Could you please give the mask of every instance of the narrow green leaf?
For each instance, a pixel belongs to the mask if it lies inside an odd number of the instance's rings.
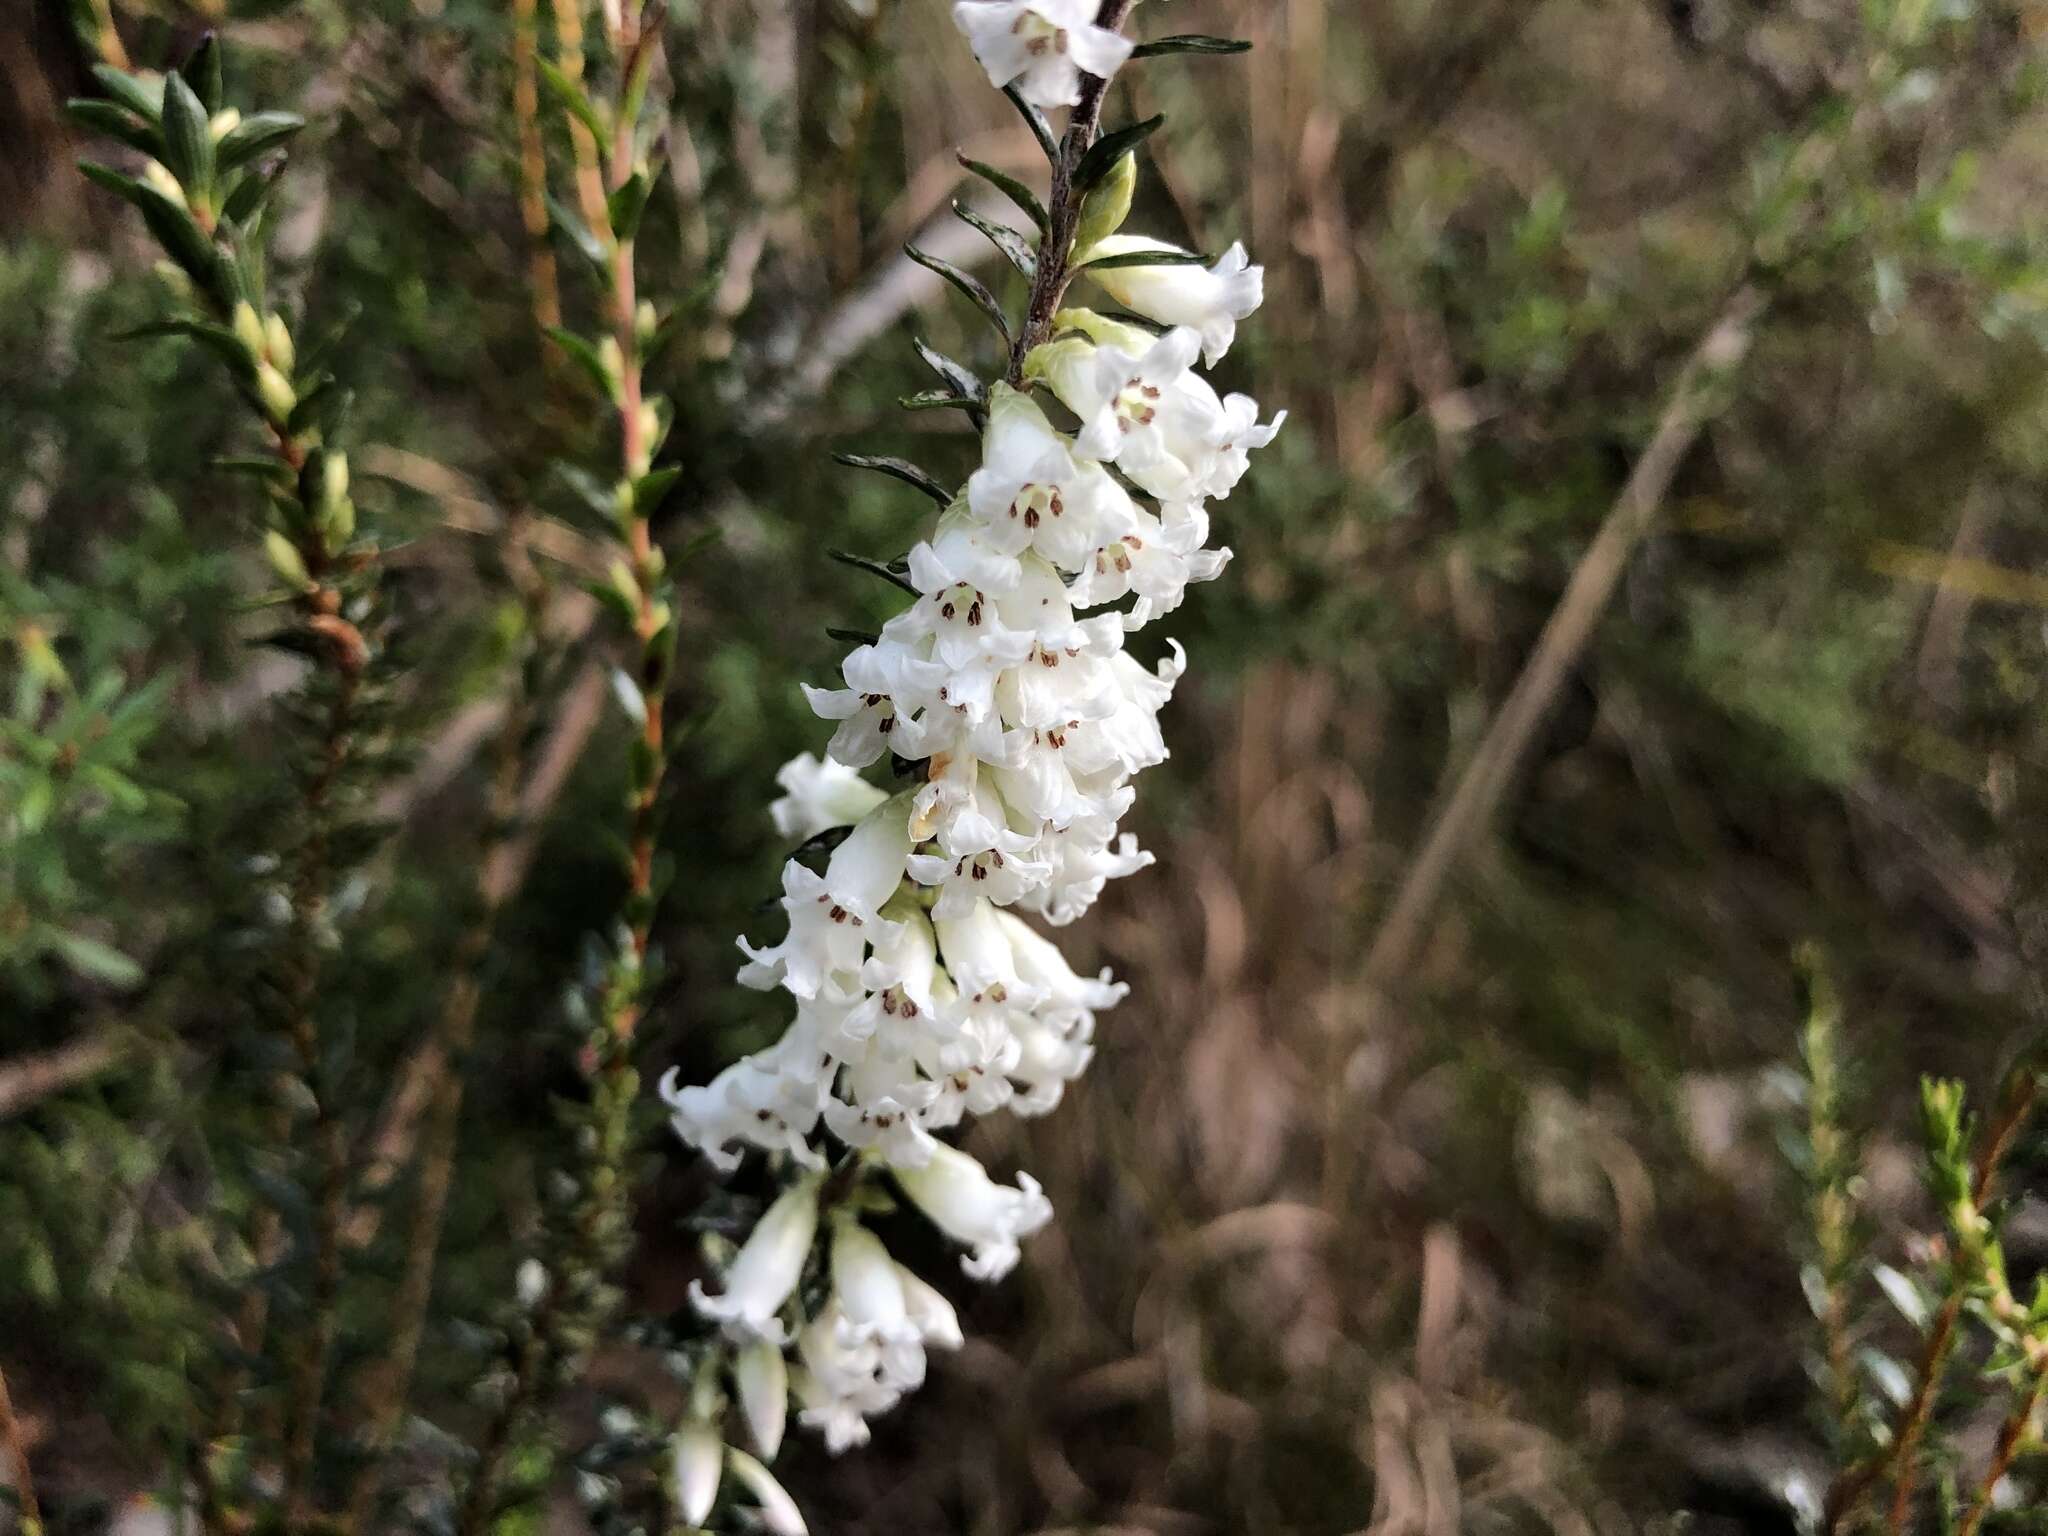
[[[1253,45],[1248,41],[1196,34],[1170,36],[1141,43],[1132,50],[1130,58],[1134,60],[1177,54],[1227,55],[1249,52]]]
[[[986,400],[987,389],[979,377],[963,365],[932,347],[920,338],[913,338],[913,344],[921,360],[956,394],[974,399],[978,404]]]
[[[279,179],[275,173],[254,169],[236,179],[223,201],[221,215],[223,221],[245,229],[261,214],[269,196],[276,186]]]
[[[92,66],[92,74],[109,96],[154,125],[160,121],[162,106],[161,86],[149,84],[134,76],[102,63]]]
[[[243,120],[222,139],[216,150],[216,164],[221,172],[233,170],[290,139],[306,127],[304,118],[288,112],[266,111],[253,114]]]
[[[599,349],[585,338],[562,327],[547,327],[546,335],[588,375],[607,399],[614,398],[619,384],[606,365]]]
[[[915,596],[922,596],[914,584],[901,574],[891,569],[885,564],[841,550],[830,549],[826,552],[833,560],[878,577]]]
[[[991,241],[997,248],[1028,281],[1036,279],[1036,254],[1032,246],[1019,232],[989,220],[961,200],[955,200],[951,206],[956,215]]]
[[[543,82],[559,104],[577,118],[596,140],[603,142],[610,136],[595,108],[582,88],[554,63],[541,57],[536,61]]]
[[[680,465],[669,465],[653,469],[633,483],[633,500],[636,511],[643,517],[651,517],[683,472]]]
[[[608,221],[615,239],[625,241],[634,239],[651,192],[652,182],[646,173],[635,171],[607,200]]]
[[[330,360],[362,312],[361,301],[351,298],[331,309],[329,324],[311,344],[300,349],[298,357],[298,368],[301,373],[311,373],[322,369]]]
[[[950,503],[954,496],[921,468],[904,460],[892,457],[838,453],[833,456],[836,462],[849,467],[871,470],[888,475],[915,487],[934,499],[942,507]]]
[[[1049,227],[1049,220],[1046,210],[1037,196],[1021,181],[982,162],[959,153],[957,159],[963,168],[987,181],[1007,197],[1032,220],[1041,233]]]
[[[899,397],[897,403],[901,409],[914,412],[950,408],[962,409],[972,414],[978,414],[982,408],[982,402],[976,398],[956,394],[946,390],[929,390]]]
[[[214,323],[191,319],[169,319],[148,324],[118,333],[111,338],[118,341],[127,341],[179,336],[195,341],[214,353],[225,363],[238,380],[247,381],[254,377],[255,362],[241,340],[229,329]]]
[[[1084,154],[1075,169],[1073,184],[1075,191],[1085,193],[1105,178],[1124,154],[1129,153],[1164,124],[1164,115],[1156,115],[1104,135],[1095,141]]]
[[[1011,334],[1007,318],[1001,305],[987,287],[972,275],[945,261],[906,245],[905,253],[910,259],[943,278],[971,300],[991,322],[1002,337],[1006,346],[1011,342]]]
[[[184,78],[176,74],[165,75],[162,122],[165,147],[165,165],[191,193],[207,191],[212,181],[214,158],[207,111]]]
[[[1024,98],[1015,84],[1004,87],[1004,93],[1022,117],[1050,163],[1058,166],[1061,156],[1061,146],[1043,112]]]
[[[576,248],[599,272],[609,278],[609,254],[604,244],[575,213],[550,194],[545,199],[552,223],[565,234]]]
[[[154,126],[117,102],[98,98],[73,98],[66,103],[67,114],[83,128],[115,139],[153,158],[159,158],[163,151],[161,138]]]
[[[280,460],[253,456],[221,456],[211,460],[211,467],[221,473],[248,476],[288,489],[292,481],[291,468]]]
[[[1108,270],[1121,268],[1208,265],[1211,258],[1201,253],[1191,252],[1139,250],[1094,258],[1080,264],[1078,271]]]
[[[216,32],[208,30],[178,72],[191,89],[208,115],[221,111],[225,96],[223,51]]]
[[[841,627],[827,626],[825,632],[829,638],[850,645],[871,645],[879,642],[879,634],[875,632]]]

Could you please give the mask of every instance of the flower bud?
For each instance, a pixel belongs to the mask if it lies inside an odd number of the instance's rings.
[[[733,1373],[743,1412],[755,1445],[762,1455],[772,1460],[778,1452],[786,1427],[789,1388],[787,1364],[781,1346],[766,1340],[757,1340],[741,1348],[734,1358]]]
[[[278,367],[288,373],[295,367],[295,347],[289,330],[280,316],[272,312],[265,320],[263,331],[268,357]]]
[[[254,307],[246,299],[237,302],[231,318],[231,327],[237,339],[249,353],[252,361],[264,360],[266,349],[264,327]]]
[[[624,369],[622,350],[616,337],[607,335],[599,342],[598,353],[603,367],[611,397],[615,402],[619,399],[620,383]]]
[[[145,184],[181,209],[188,207],[183,187],[172,173],[158,161],[151,159],[144,167],[141,179]]]
[[[209,122],[209,135],[216,145],[241,124],[242,115],[237,108],[227,107],[213,115]]]
[[[659,322],[656,310],[651,301],[642,299],[637,306],[635,320],[635,332],[637,341],[643,348],[651,343],[659,328]]]
[[[267,531],[264,537],[265,552],[273,568],[282,579],[295,588],[302,589],[310,585],[310,575],[298,549],[284,533],[274,529]]]
[[[716,1499],[721,1480],[725,1448],[715,1427],[706,1421],[693,1419],[681,1425],[674,1436],[672,1465],[675,1497],[678,1510],[686,1524],[700,1527],[708,1517]]]
[[[1075,238],[1073,259],[1077,262],[1085,261],[1098,242],[1115,233],[1123,224],[1131,208],[1136,181],[1136,165],[1134,153],[1126,152],[1105,178],[1087,193],[1083,201]]]
[[[757,1514],[763,1526],[775,1536],[808,1536],[807,1527],[795,1502],[768,1470],[758,1460],[735,1448],[728,1448],[727,1459],[733,1473],[754,1497],[758,1506]]]
[[[261,405],[272,421],[281,426],[288,421],[297,404],[297,396],[291,385],[282,373],[268,361],[258,362],[256,373],[256,392]]]

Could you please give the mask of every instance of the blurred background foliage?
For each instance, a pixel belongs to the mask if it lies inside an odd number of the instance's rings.
[[[1009,1285],[972,1298],[968,1348],[857,1457],[799,1449],[785,1477],[829,1532],[1783,1531],[1829,1477],[1811,1386],[1801,1198],[1775,1147],[1803,1017],[1793,952],[1817,940],[1839,985],[1878,1251],[1904,1254],[1931,1223],[1906,1154],[1920,1071],[1984,1082],[2044,1022],[2032,995],[2040,891],[2048,404],[2039,7],[1839,0],[1179,0],[1167,29],[1249,37],[1248,61],[1167,60],[1117,84],[1118,111],[1167,111],[1145,225],[1210,250],[1242,237],[1268,268],[1268,298],[1226,368],[1291,424],[1217,518],[1238,562],[1174,617],[1195,662],[1139,815],[1161,867],[1111,892],[1084,941],[1133,983],[1091,1074],[1053,1120],[982,1130],[983,1151],[1037,1170],[1062,1214]],[[188,347],[112,339],[158,311],[140,233],[77,177],[59,103],[88,83],[64,4],[18,0],[0,22],[0,1345],[59,1526],[121,1516],[180,1434],[181,1354],[208,1305],[207,1211],[246,1197],[216,1143],[255,1112],[237,1045],[284,775],[273,704],[297,664],[251,645],[248,488],[208,467],[238,433],[231,391]],[[177,58],[210,26],[233,40],[240,94],[311,118],[283,196],[280,267],[310,317],[362,308],[333,366],[357,391],[357,495],[407,535],[391,583],[409,660],[390,728],[410,760],[378,804],[393,833],[351,888],[336,1006],[354,1016],[359,1144],[376,1146],[433,1036],[474,901],[492,735],[526,678],[535,748],[590,733],[491,949],[437,1317],[485,1315],[535,1205],[535,1130],[568,1073],[554,993],[618,895],[606,835],[625,723],[574,711],[593,514],[546,462],[589,455],[599,412],[538,339],[546,302],[588,303],[521,216],[511,75],[516,0],[116,0],[115,20],[138,63]],[[640,237],[644,273],[687,317],[658,375],[679,409],[664,543],[719,537],[686,566],[676,766],[649,1061],[698,1080],[780,1029],[771,1007],[730,985],[730,936],[751,923],[782,855],[764,815],[774,766],[821,739],[798,694],[891,599],[822,552],[899,553],[926,510],[915,494],[832,466],[833,450],[900,454],[957,477],[972,455],[954,423],[893,408],[927,383],[910,338],[980,357],[973,322],[897,252],[965,187],[955,149],[1023,175],[1037,153],[930,0],[698,0],[675,8],[671,179]],[[1433,808],[1463,771],[1670,403],[1680,370],[1746,282],[1767,302],[1597,626],[1404,964],[1367,958]],[[637,1299],[673,1307],[690,1277],[701,1172],[666,1154],[641,1208]],[[404,1224],[384,1222],[344,1350],[373,1346]],[[599,1361],[598,1390],[660,1402],[664,1388],[623,1348]],[[2048,1257],[2048,1206],[2022,1201],[2008,1241],[2022,1274]],[[455,1403],[474,1356],[437,1329],[426,1368]],[[1904,59],[1873,49],[1905,9],[1935,41]],[[923,242],[954,261],[980,256],[943,222]]]

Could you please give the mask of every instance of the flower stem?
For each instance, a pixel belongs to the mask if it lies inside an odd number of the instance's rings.
[[[1073,107],[1054,167],[1047,202],[1047,228],[1039,245],[1034,276],[1024,321],[1013,347],[1006,378],[1013,387],[1021,385],[1027,355],[1050,336],[1052,322],[1073,275],[1070,260],[1083,200],[1072,184],[1081,160],[1097,138],[1108,85],[1106,78],[1084,74],[1078,103]],[[1095,25],[1119,31],[1136,0],[1102,0]]]

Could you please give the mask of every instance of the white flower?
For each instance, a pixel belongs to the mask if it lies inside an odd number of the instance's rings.
[[[863,781],[855,770],[832,758],[821,760],[807,751],[784,764],[775,775],[776,782],[787,792],[770,804],[770,814],[777,833],[802,842],[830,829],[854,824],[888,798],[884,791]]]
[[[1183,504],[1168,503],[1162,519],[1143,512],[1135,529],[1097,550],[1067,591],[1077,608],[1096,607],[1135,592],[1137,600],[1123,618],[1125,630],[1133,631],[1179,607],[1188,585],[1216,578],[1232,557],[1229,549],[1204,549],[1210,526],[1206,511],[1199,503]]]
[[[1013,1268],[1020,1257],[1019,1239],[1038,1230],[1051,1219],[1052,1209],[1035,1180],[1022,1173],[1015,1188],[995,1183],[975,1158],[942,1143],[924,1168],[895,1170],[895,1175],[906,1196],[947,1235],[973,1249],[961,1265],[970,1276],[987,1281],[999,1279]]]
[[[907,1315],[927,1345],[955,1351],[963,1346],[964,1340],[955,1309],[942,1294],[907,1268],[898,1264],[896,1268],[905,1299]]]
[[[725,1446],[715,1426],[703,1420],[692,1418],[677,1430],[673,1440],[672,1471],[677,1509],[685,1523],[692,1526],[701,1526],[708,1517],[715,1501],[721,1480]]]
[[[824,1087],[817,1074],[818,1052],[810,1030],[792,1027],[774,1046],[733,1063],[707,1085],[679,1089],[676,1069],[670,1068],[659,1084],[660,1095],[672,1112],[671,1126],[682,1140],[700,1150],[719,1171],[731,1171],[742,1160],[735,1144],[786,1153],[802,1165],[823,1167],[823,1158],[808,1142],[817,1121]]]
[[[1236,323],[1256,311],[1263,299],[1263,267],[1250,264],[1242,244],[1234,243],[1210,269],[1184,263],[1082,269],[1121,304],[1150,319],[1169,326],[1190,326],[1200,333],[1205,361],[1213,367],[1234,341]],[[1178,246],[1141,236],[1116,234],[1103,238],[1089,254],[1096,257],[1151,251],[1186,255]]]
[[[727,1453],[728,1463],[733,1474],[755,1498],[759,1522],[774,1536],[808,1536],[806,1525],[793,1499],[761,1462],[736,1448],[729,1447]]]
[[[781,1344],[763,1338],[740,1347],[733,1360],[733,1375],[745,1419],[754,1443],[762,1455],[772,1460],[778,1452],[785,1432],[789,1391],[787,1365]],[[690,1518],[691,1524],[702,1524],[702,1514]]]
[[[899,1272],[881,1241],[859,1222],[844,1218],[834,1223],[830,1271],[840,1316],[841,1340],[850,1345],[873,1343],[879,1348],[879,1369],[884,1380],[898,1391],[910,1391],[922,1384],[926,1370],[922,1331],[910,1320]]]
[[[829,756],[854,770],[870,765],[888,749],[911,759],[923,754],[913,716],[917,708],[946,678],[945,668],[899,644],[877,644],[861,646],[847,656],[841,669],[848,688],[830,691],[805,685],[803,691],[814,712],[822,718],[841,722],[828,746]]]
[[[900,885],[909,839],[904,805],[893,801],[872,811],[833,852],[821,877],[792,858],[784,867],[782,905],[789,919],[789,933],[782,944],[760,949],[742,938],[737,942],[751,962],[738,973],[741,983],[764,991],[780,985],[801,999],[814,999],[830,983],[846,993],[856,992],[867,943],[887,940],[896,925],[879,917],[879,909]]]
[[[1107,79],[1126,61],[1134,45],[1114,31],[1094,25],[1097,0],[956,0],[953,10],[955,23],[966,36],[991,83],[999,88],[1015,82],[1026,100],[1039,107],[1070,106],[1079,101],[1081,71]]]
[[[1071,441],[1054,430],[1041,409],[1028,395],[999,383],[992,392],[982,465],[967,481],[967,502],[990,547],[1012,555],[1031,548],[1058,567],[1077,569],[1091,551],[1130,525],[1134,508],[1129,496],[1097,462],[1076,456]]]
[[[777,1315],[798,1284],[816,1230],[821,1174],[805,1174],[770,1206],[723,1275],[723,1291],[715,1296],[706,1293],[701,1281],[692,1281],[689,1294],[700,1313],[721,1323],[729,1335],[738,1339],[765,1338],[779,1343],[787,1334]]]
[[[1003,906],[1017,901],[1045,877],[1049,867],[1031,856],[1037,838],[1011,831],[1005,823],[1002,800],[991,787],[978,786],[973,801],[958,808],[938,829],[939,854],[913,853],[906,859],[908,874],[922,885],[939,887],[940,895],[932,911],[935,919],[945,920],[965,915],[979,897]]]
[[[793,1389],[801,1406],[800,1422],[822,1432],[832,1455],[869,1442],[868,1418],[890,1411],[903,1395],[883,1374],[880,1348],[873,1342],[852,1340],[843,1326],[845,1319],[836,1296],[798,1334],[797,1347],[801,1369],[793,1377]]]

